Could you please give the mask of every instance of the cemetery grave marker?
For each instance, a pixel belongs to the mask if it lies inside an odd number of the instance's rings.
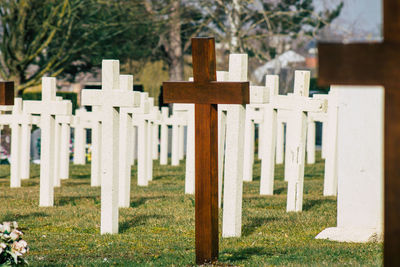
[[[218,129],[217,104],[246,104],[249,100],[249,82],[216,82],[216,69],[215,46],[214,38],[193,38],[192,42],[193,66],[194,82],[163,82],[164,94],[164,102],[169,103],[195,103],[195,212],[196,230],[196,263],[201,264],[214,261],[218,258]]]
[[[169,115],[169,108],[167,107],[162,107],[161,110],[161,115],[160,120],[158,123],[160,126],[160,165],[167,165],[168,161],[168,125],[167,123]]]
[[[338,44],[320,43],[318,47],[319,53],[319,84],[324,85],[336,84],[345,85],[384,85],[385,91],[384,162],[384,188],[385,196],[384,227],[385,231],[384,250],[384,265],[389,266],[400,266],[400,202],[399,198],[400,192],[400,169],[398,165],[400,161],[400,154],[399,150],[400,144],[400,86],[398,76],[400,69],[399,61],[400,29],[400,2],[396,0],[383,0],[384,21],[383,34],[384,39],[383,43],[367,44]]]
[[[141,93],[141,97],[140,104],[144,105],[145,111],[141,114],[136,114],[136,116],[132,116],[133,124],[137,127],[138,131],[137,137],[138,139],[137,151],[138,159],[138,163],[137,180],[139,186],[147,186],[149,181],[148,176],[148,172],[149,158],[148,154],[150,153],[150,147],[148,146],[149,130],[147,116],[150,111],[150,107],[151,105],[149,97],[147,92]]]
[[[114,233],[118,233],[118,205],[119,153],[119,144],[118,140],[119,132],[119,108],[134,106],[137,102],[134,92],[120,89],[119,60],[103,60],[102,65],[102,90],[82,90],[82,105],[97,106],[101,106],[102,122],[102,143],[101,166],[102,170],[101,183],[101,234]]]
[[[122,107],[120,110],[120,128],[119,143],[120,147],[119,176],[119,207],[129,207],[130,205],[131,166],[133,155],[134,141],[131,135],[133,134],[133,117],[149,113],[149,103],[147,98],[147,94],[140,93],[135,91],[136,96],[135,99],[141,102],[135,103],[135,106],[129,107]],[[121,89],[128,91],[133,87],[133,75],[121,75],[121,81],[120,79]]]
[[[99,106],[93,106],[91,112],[89,112],[83,107],[75,111],[75,115],[72,120],[72,125],[75,129],[75,134],[77,130],[82,133],[78,134],[78,139],[82,140],[74,143],[74,159],[75,155],[76,149],[82,152],[77,152],[83,154],[83,160],[85,160],[84,155],[85,148],[86,144],[86,129],[90,128],[91,130],[91,187],[101,186],[101,125],[102,115],[100,111],[101,110]]]
[[[10,106],[14,105],[14,82],[10,81],[0,81],[0,106]]]
[[[52,77],[42,77],[42,100],[38,101],[24,101],[24,108],[26,108],[26,112],[32,114],[40,114],[41,141],[40,176],[40,198],[39,205],[43,207],[54,206],[54,183],[55,145],[55,115],[64,115],[71,114],[72,108],[72,103],[69,101],[56,101],[56,78]]]
[[[10,187],[21,187],[21,179],[25,178],[29,178],[29,164],[30,132],[31,116],[23,112],[22,103],[22,98],[15,98],[13,106],[6,106],[12,108],[12,114],[0,114],[0,125],[10,125],[11,129],[11,153],[10,176]]]
[[[338,143],[336,148],[339,154],[337,171],[339,179],[335,181],[328,181],[325,176],[325,182],[336,183],[339,191],[337,199],[337,226],[326,228],[315,238],[351,242],[366,242],[382,240],[383,220],[383,121],[383,87],[371,87],[366,90],[362,87],[335,86],[331,85],[331,92],[337,95],[337,102],[339,102],[337,136]],[[327,166],[331,153],[327,150],[327,157],[325,165]]]

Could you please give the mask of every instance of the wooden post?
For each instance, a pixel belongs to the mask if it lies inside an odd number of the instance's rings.
[[[319,44],[319,85],[326,85],[334,84],[343,85],[385,85],[385,97],[384,160],[384,173],[385,177],[384,186],[385,197],[384,228],[384,266],[400,266],[400,183],[400,169],[398,165],[400,161],[400,83],[398,77],[400,70],[400,2],[396,0],[383,0],[384,12],[384,43],[358,44]]]
[[[217,104],[247,104],[249,101],[249,82],[216,82],[216,69],[215,46],[214,38],[192,38],[192,49],[194,82],[163,82],[164,94],[164,102],[169,103],[195,103],[195,218],[196,224],[195,228],[196,242],[196,263],[201,264],[214,261],[218,258],[218,121]]]

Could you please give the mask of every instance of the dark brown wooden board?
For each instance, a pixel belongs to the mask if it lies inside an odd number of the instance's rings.
[[[10,81],[0,81],[0,105],[14,105],[14,82]]]
[[[345,85],[383,85],[385,89],[384,166],[384,266],[400,266],[400,0],[384,0],[384,43],[344,44],[319,44],[319,79],[318,84],[327,86],[332,84]]]
[[[192,45],[193,69],[194,82],[163,82],[163,94],[165,103],[195,103],[195,228],[196,262],[198,264],[210,263],[218,259],[218,248],[219,244],[218,235],[218,119],[217,104],[245,104],[249,103],[249,82],[216,82],[216,68],[215,45],[214,38],[192,38]]]

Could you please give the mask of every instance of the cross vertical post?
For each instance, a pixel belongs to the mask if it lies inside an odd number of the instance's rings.
[[[216,82],[216,68],[215,45],[214,38],[192,38],[192,45],[193,71],[194,82],[163,82],[163,88],[164,102],[169,103],[195,103],[195,214],[196,264],[202,264],[212,262],[218,259],[218,119],[217,104],[245,104],[249,102],[249,82]]]

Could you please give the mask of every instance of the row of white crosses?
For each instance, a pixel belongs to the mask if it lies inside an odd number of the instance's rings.
[[[39,117],[34,117],[24,112],[23,107],[23,102],[21,98],[14,98],[14,106],[2,106],[0,107],[2,111],[12,111],[12,114],[0,114],[0,125],[10,125],[12,133],[11,138],[11,149],[12,153],[11,157],[10,180],[10,187],[21,187],[21,179],[28,179],[30,171],[30,132],[32,124],[39,125]]]

